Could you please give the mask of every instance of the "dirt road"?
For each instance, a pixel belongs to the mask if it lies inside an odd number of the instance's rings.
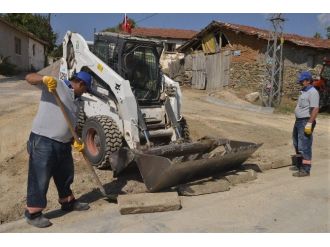
[[[61,216],[58,207],[55,186],[51,184],[49,191],[47,212],[54,224],[51,228],[40,230],[49,232],[329,232],[330,214],[329,164],[330,122],[329,116],[319,116],[315,134],[312,176],[308,178],[293,178],[288,168],[273,169],[258,174],[258,179],[250,183],[238,185],[226,192],[193,197],[181,197],[183,207],[180,211],[137,215],[121,216],[116,204],[110,204],[102,199],[87,171],[79,155],[75,154],[76,168],[76,175],[73,189],[78,197],[91,203],[91,211],[80,213],[76,212]],[[291,132],[294,119],[294,115],[268,114],[249,112],[216,105],[204,101],[205,92],[183,88],[183,114],[187,118],[193,139],[208,135],[246,141],[260,142],[265,143],[248,162],[264,165],[273,163],[273,166],[290,163],[290,155],[293,151],[291,140]],[[1,158],[9,157],[0,163],[0,191],[1,195],[0,208],[1,221],[10,223],[0,225],[0,232],[34,232],[39,230],[28,226],[21,220],[14,222],[9,221],[21,218],[25,202],[27,157],[24,146],[38,101],[38,91],[28,91],[20,86],[24,81],[14,83],[0,82],[0,91],[2,95],[0,105],[1,112],[0,121]],[[145,187],[134,173],[128,175],[126,180],[111,180],[112,176],[111,171],[97,171],[108,191],[127,193],[136,193],[144,191]],[[235,102],[235,97],[231,95],[231,100]],[[12,155],[6,156],[9,151]]]

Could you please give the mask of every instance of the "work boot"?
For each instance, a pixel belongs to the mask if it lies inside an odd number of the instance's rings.
[[[302,160],[303,158],[301,154],[296,154],[291,156],[292,162],[292,166],[296,167],[298,170],[299,170],[302,165]]]
[[[310,173],[309,173],[302,169],[299,170],[299,171],[292,174],[293,176],[297,177],[301,177],[310,176]]]
[[[69,202],[63,203],[61,203],[61,210],[69,212],[74,211],[81,211],[88,210],[90,207],[88,203],[79,202],[78,200],[74,199],[74,200]]]
[[[39,212],[31,214],[30,214],[27,209],[25,212],[25,218],[27,223],[34,226],[39,228],[43,228],[51,226],[53,224],[41,213],[43,212]]]
[[[289,168],[289,170],[294,171],[299,171],[298,167],[294,166],[293,166]]]

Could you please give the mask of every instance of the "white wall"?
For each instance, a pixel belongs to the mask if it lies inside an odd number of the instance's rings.
[[[31,64],[37,70],[43,69],[45,60],[44,53],[45,53],[44,49],[44,45],[35,40],[30,38],[25,34],[15,29],[0,21],[0,55],[5,56],[10,56],[9,62],[17,66],[17,69],[24,71],[31,71]],[[15,49],[15,36],[21,40],[21,54],[16,54]],[[34,57],[32,48],[35,44],[35,55]]]
[[[10,27],[6,24],[0,21],[0,54],[4,56],[10,56],[10,61],[11,63],[16,65],[18,69],[22,70],[26,70],[25,71],[29,69],[28,56],[28,37],[27,37],[22,33]],[[21,54],[16,54],[15,49],[15,37],[19,38],[21,41]]]
[[[38,71],[43,68],[44,68],[45,57],[44,54],[44,46],[38,42],[30,38],[29,39],[29,66],[31,70],[33,68]],[[33,55],[33,44],[35,47],[35,55]]]

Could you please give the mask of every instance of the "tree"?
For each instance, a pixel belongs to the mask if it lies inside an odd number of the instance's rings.
[[[54,49],[57,36],[57,34],[53,32],[53,30],[49,22],[49,17],[40,14],[22,13],[24,14],[18,13],[8,13],[10,14],[6,14],[2,15],[2,18],[26,31],[30,32],[40,39],[47,42],[48,44],[48,51],[52,51]]]
[[[115,32],[117,33],[122,31],[122,26],[123,22],[121,22],[116,25],[117,26],[107,28],[101,31],[104,32]],[[136,27],[137,27],[136,23],[134,19],[128,18],[128,20],[127,20],[130,25],[130,26],[132,29]]]
[[[330,26],[328,26],[326,30],[327,30],[327,38],[330,39]]]
[[[317,39],[321,39],[322,37],[320,33],[318,32],[316,32],[313,37]]]
[[[51,51],[49,55],[54,58],[57,59],[62,57],[63,55],[63,45],[62,42],[59,46],[55,46],[53,50]]]

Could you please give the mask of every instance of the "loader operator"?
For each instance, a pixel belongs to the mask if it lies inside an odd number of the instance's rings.
[[[89,205],[76,200],[70,187],[74,178],[74,171],[71,145],[73,139],[68,126],[62,113],[56,102],[55,98],[52,93],[55,89],[65,106],[67,112],[72,123],[77,123],[77,114],[80,96],[91,88],[91,74],[81,71],[74,75],[72,81],[67,81],[57,80],[50,76],[42,76],[36,73],[31,73],[26,76],[26,81],[32,85],[36,85],[42,92],[38,112],[33,122],[31,134],[27,143],[27,148],[29,155],[29,165],[27,189],[27,204],[25,212],[25,216],[27,223],[40,228],[47,227],[52,224],[42,213],[46,206],[47,202],[46,196],[51,177],[53,177],[59,196],[59,202],[63,211],[79,211],[89,209]],[[79,151],[83,151],[83,146],[74,141],[73,146]]]
[[[312,155],[313,129],[314,130],[316,123],[316,119],[319,109],[319,96],[318,92],[312,85],[312,76],[310,72],[305,71],[300,74],[298,79],[298,83],[302,85],[302,89],[300,93],[295,111],[296,120],[294,125],[293,132],[293,144],[295,148],[296,154],[293,159],[294,163],[292,170],[299,170],[293,174],[293,176],[298,177],[304,177],[310,175]]]

